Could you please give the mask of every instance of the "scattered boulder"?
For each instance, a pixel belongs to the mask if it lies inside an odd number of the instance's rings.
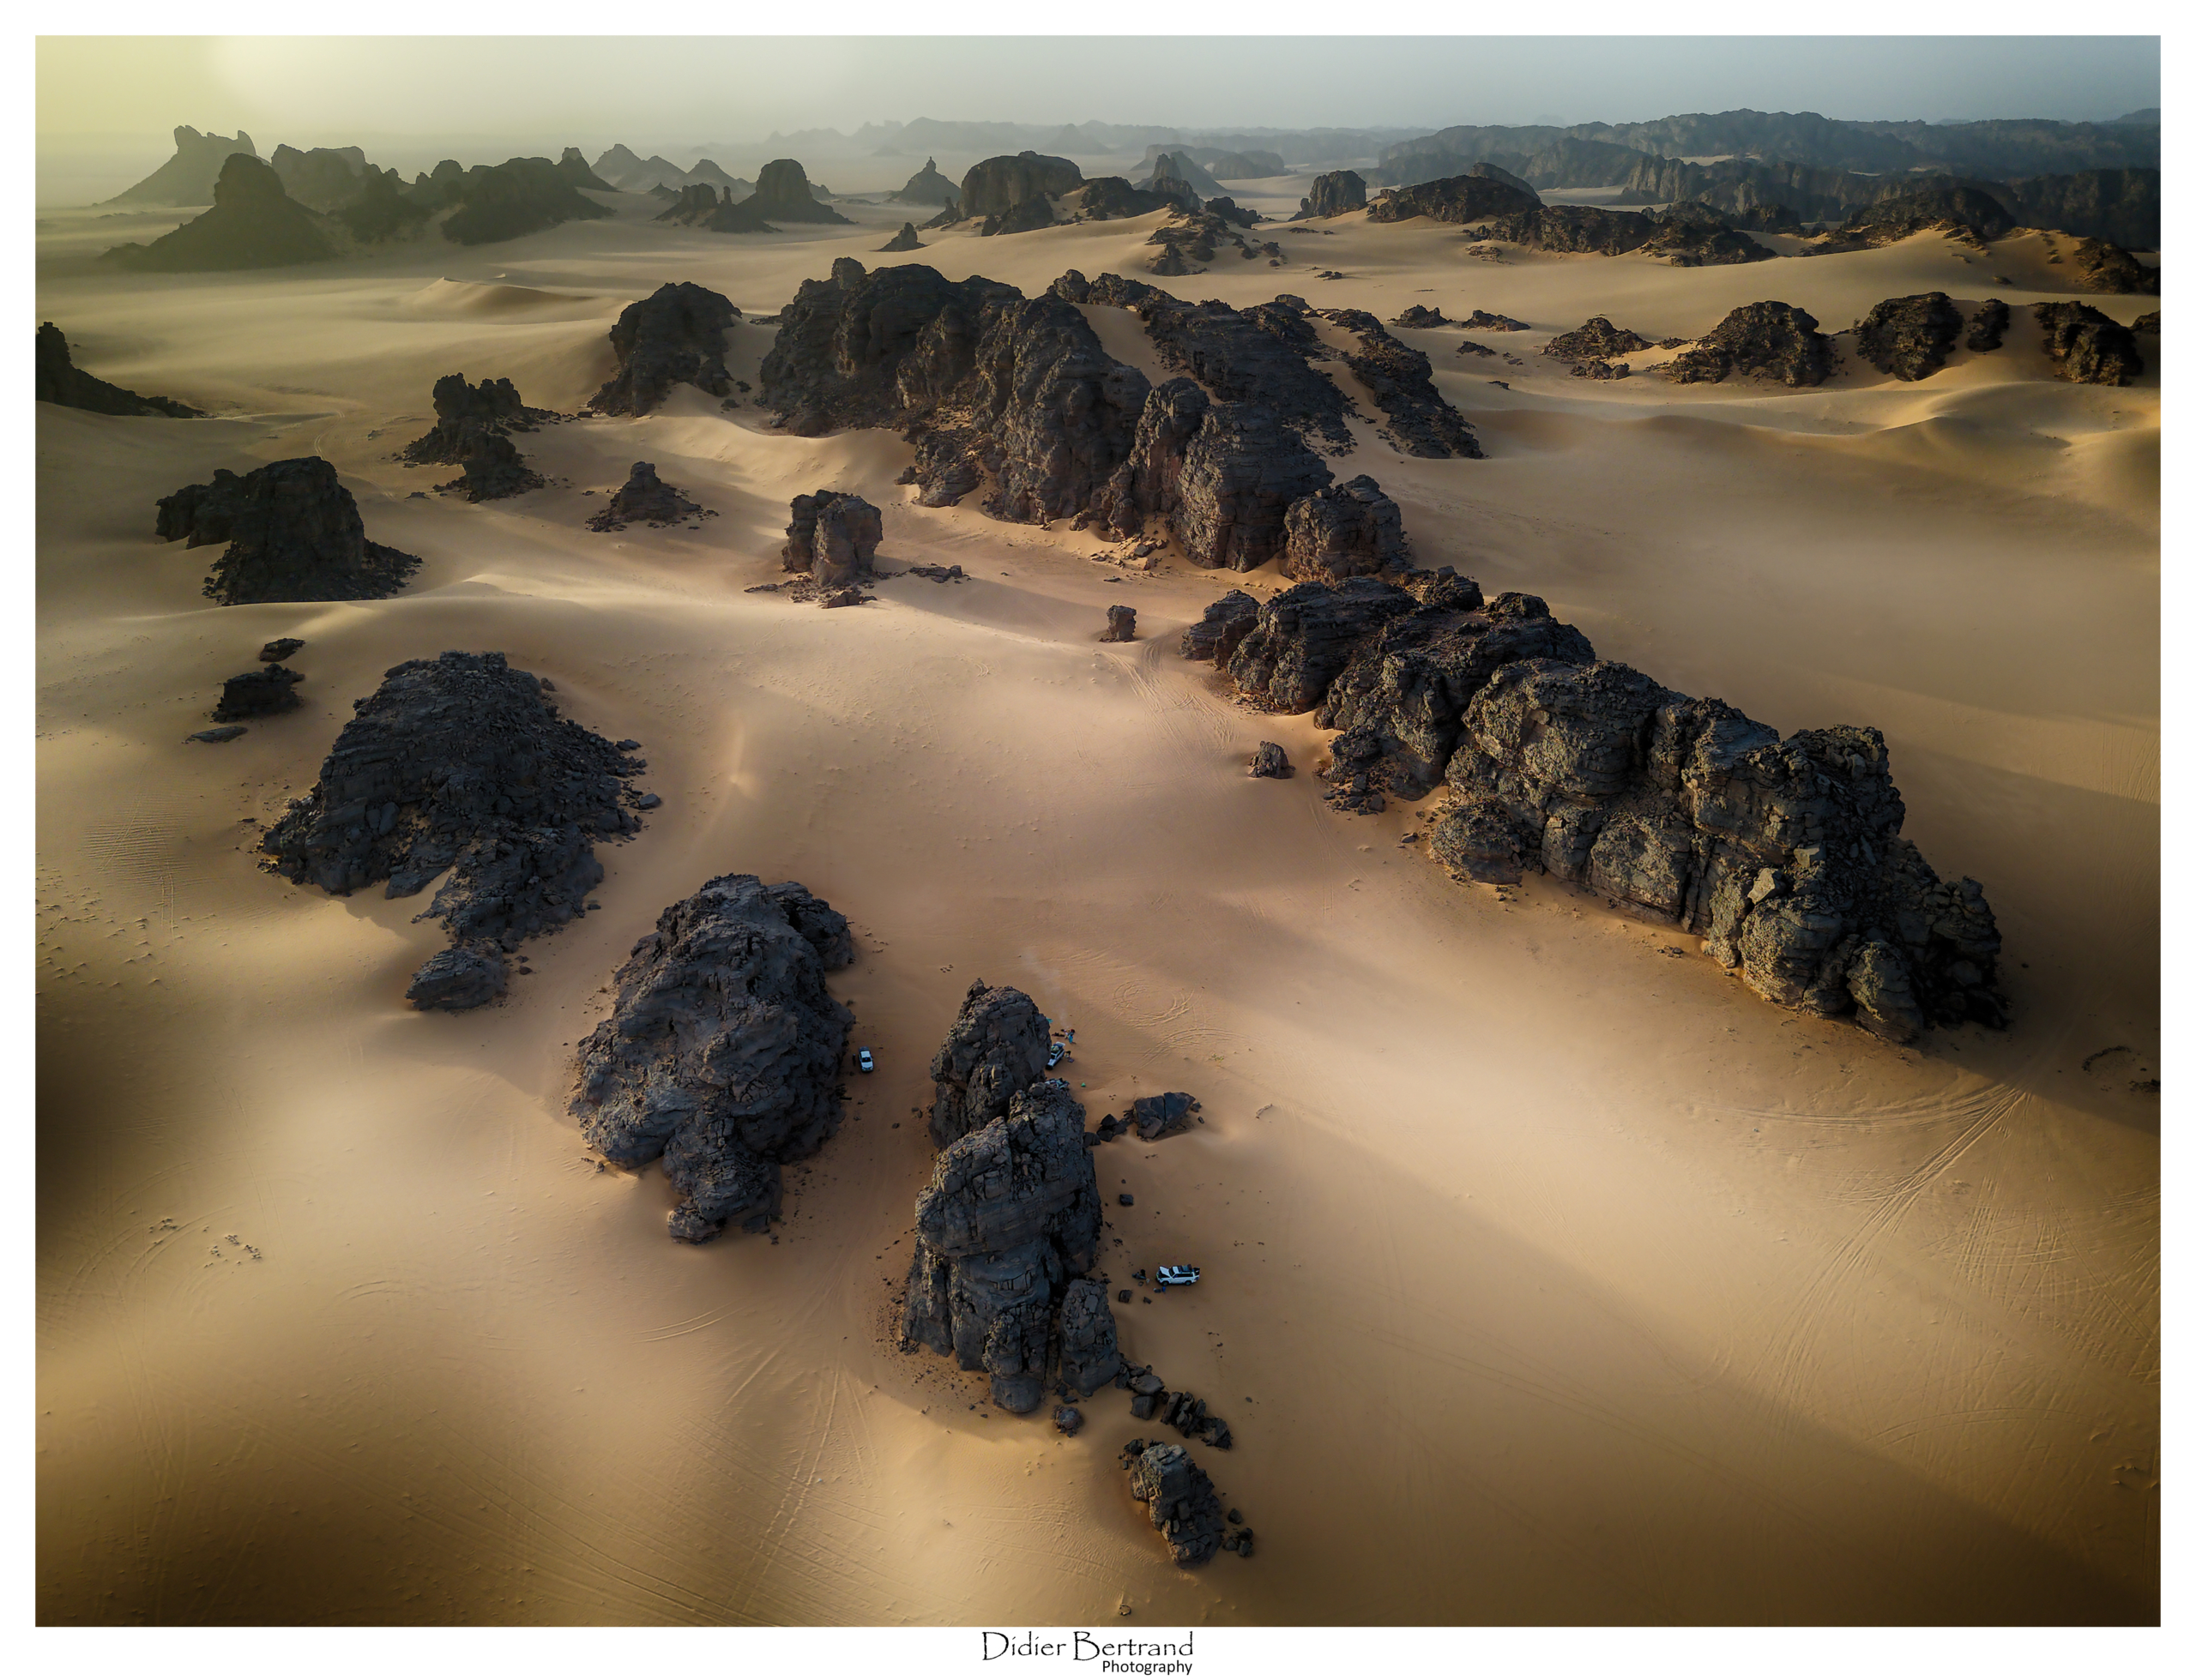
[[[1223,1523],[1219,1500],[1210,1479],[1183,1447],[1169,1443],[1145,1446],[1131,1460],[1128,1468],[1131,1496],[1148,1506],[1152,1526],[1163,1536],[1173,1562],[1185,1566],[1205,1562],[1218,1550]]]
[[[1487,331],[1520,331],[1531,330],[1527,323],[1515,318],[1475,309],[1469,316],[1458,324],[1468,330]]]
[[[806,573],[820,586],[835,588],[872,578],[873,557],[883,536],[880,511],[860,496],[828,490],[793,497],[781,562],[787,572]]]
[[[1135,608],[1116,604],[1108,605],[1107,628],[1098,639],[1104,642],[1129,642],[1137,640]]]
[[[1250,762],[1249,774],[1252,778],[1286,779],[1293,776],[1294,769],[1280,744],[1261,740]]]
[[[1962,333],[1963,322],[1958,310],[1945,292],[1934,292],[1883,300],[1855,328],[1855,346],[1861,358],[1880,371],[1908,382],[1926,378],[1942,367]]]
[[[604,533],[623,530],[630,524],[643,522],[655,528],[691,520],[707,512],[673,487],[662,483],[653,463],[636,461],[631,467],[628,479],[602,509],[586,521],[588,528]]]
[[[1617,328],[1606,316],[1596,316],[1577,329],[1553,337],[1542,349],[1542,354],[1560,359],[1579,361],[1615,358],[1654,348],[1653,342],[1628,329]]]
[[[186,737],[186,742],[213,744],[225,744],[239,738],[249,732],[243,726],[229,726],[197,732]]]
[[[689,898],[667,908],[617,971],[612,1012],[578,1045],[576,1083],[570,1105],[587,1141],[615,1165],[636,1167],[660,1158],[682,1201],[669,1216],[670,1235],[686,1243],[707,1242],[732,1224],[760,1232],[780,1210],[782,1165],[813,1155],[838,1127],[842,1114],[841,1069],[854,1014],[827,991],[825,974],[852,961],[854,949],[845,918],[796,882],[768,886],[751,874],[716,876]]]
[[[238,719],[263,716],[298,708],[301,703],[294,690],[304,676],[277,663],[242,673],[225,680],[222,695],[212,715],[217,722],[231,722]]]
[[[268,463],[241,476],[217,468],[211,483],[185,486],[160,502],[155,533],[164,542],[183,538],[189,548],[215,542],[229,545],[206,579],[203,593],[225,605],[267,602],[383,599],[400,591],[421,563],[418,557],[365,539],[356,503],[325,459],[305,457]]]
[[[723,359],[725,329],[743,317],[726,297],[692,282],[668,283],[648,298],[626,307],[608,334],[618,361],[618,370],[589,402],[589,407],[601,413],[641,416],[652,412],[664,401],[673,384],[685,382],[711,395],[729,399],[734,387]]]
[[[1372,478],[1361,474],[1353,479],[1305,495],[1289,505],[1284,520],[1285,544],[1279,563],[1280,572],[1289,579],[1333,583],[1352,576],[1375,575],[1403,566],[1408,555],[1400,509]]]
[[[914,173],[902,188],[890,196],[890,202],[950,206],[957,203],[959,194],[954,184],[938,172],[934,158],[927,158],[922,170]]]
[[[1439,307],[1414,304],[1405,308],[1391,324],[1408,328],[1431,328],[1450,324]]]
[[[1969,323],[1964,342],[1968,349],[1978,352],[1994,351],[2002,346],[2004,334],[2011,321],[2011,308],[2000,299],[1988,299],[1976,309]]]
[[[35,400],[102,414],[174,418],[203,418],[203,412],[167,398],[142,396],[97,378],[74,366],[65,335],[51,322],[40,324],[36,337]]]
[[[1820,385],[1836,368],[1836,352],[1829,339],[1817,329],[1816,319],[1802,309],[1772,301],[1747,304],[1731,311],[1710,333],[1663,365],[1662,371],[1674,383],[1720,382],[1734,373],[1754,374],[1795,388]]]
[[[1171,1092],[1134,1099],[1127,1117],[1142,1141],[1150,1141],[1190,1130],[1194,1115],[1202,1105],[1187,1093]]]
[[[262,663],[274,664],[287,659],[307,645],[302,639],[292,637],[274,639],[263,644],[256,656]]]
[[[2127,386],[2144,373],[2145,366],[2132,332],[2088,304],[2078,302],[2035,304],[2032,313],[2043,332],[2044,347],[2056,376],[2069,382],[2115,386]]]
[[[766,163],[758,172],[754,193],[740,208],[771,222],[848,224],[849,220],[817,199],[801,165],[795,160],[782,159]]]
[[[276,874],[340,896],[382,881],[390,899],[412,896],[449,871],[422,919],[438,919],[455,944],[489,957],[585,914],[587,895],[605,876],[594,842],[637,830],[625,781],[643,768],[602,738],[558,715],[534,675],[510,666],[503,654],[451,652],[392,666],[374,694],[358,702],[308,794],[293,804],[259,843]]]
[[[958,197],[958,211],[962,217],[982,217],[1004,213],[1033,199],[1063,196],[1085,184],[1080,169],[1071,160],[1025,150],[1017,154],[995,156],[974,164],[963,178]]]
[[[1053,1416],[1053,1427],[1059,1433],[1071,1437],[1078,1431],[1083,1421],[1083,1413],[1077,1408],[1067,1405],[1055,1407]]]
[[[1344,169],[1319,175],[1312,182],[1310,195],[1301,200],[1297,219],[1326,218],[1366,208],[1366,184],[1357,172]]]
[[[923,249],[923,245],[917,237],[915,229],[912,222],[904,222],[899,232],[884,246],[878,248],[881,253],[896,253]]]
[[[1011,987],[986,987],[980,978],[970,987],[950,1032],[930,1066],[935,1094],[928,1126],[934,1144],[941,1150],[1005,1115],[1014,1097],[1043,1080],[1050,1041],[1050,1022],[1025,992]]]
[[[214,187],[212,206],[205,213],[147,245],[127,244],[106,251],[100,259],[126,268],[154,272],[229,271],[278,267],[327,260],[336,253],[320,216],[289,198],[277,173],[268,164],[244,152],[234,152],[226,156]]]
[[[431,957],[416,971],[404,996],[415,1009],[459,1012],[481,1007],[507,994],[510,968],[500,952],[452,947]]]

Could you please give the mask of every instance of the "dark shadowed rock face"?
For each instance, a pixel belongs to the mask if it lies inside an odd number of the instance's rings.
[[[1165,195],[1133,187],[1124,177],[1092,178],[1074,196],[1073,206],[1075,220],[1093,221],[1130,219],[1171,208],[1176,202]]]
[[[1364,475],[1303,497],[1289,505],[1284,520],[1285,545],[1279,563],[1282,575],[1294,580],[1335,583],[1351,576],[1376,575],[1404,564],[1408,553],[1399,509],[1371,477]]]
[[[2132,332],[2157,337],[2161,335],[2161,310],[2151,310],[2139,316],[2130,328]]]
[[[1232,589],[1209,605],[1198,621],[1184,630],[1179,648],[1185,659],[1215,661],[1224,668],[1243,638],[1257,623],[1260,603],[1246,591]]]
[[[1702,935],[1709,953],[1768,1000],[1827,1017],[1853,1012],[1870,1031],[1903,1042],[1933,1022],[2003,1021],[1994,979],[2000,938],[1979,886],[1942,883],[1899,831],[1903,814],[1879,732],[1849,727],[1800,732],[1787,741],[1722,702],[1678,695],[1623,665],[1534,659],[1498,670],[1471,702],[1445,776],[1457,801],[1433,831],[1435,853],[1461,876],[1501,880],[1532,864],[1616,900],[1631,913]]]
[[[819,585],[835,587],[869,579],[875,553],[882,539],[881,512],[860,496],[828,490],[793,497],[781,560],[785,571],[810,574]]]
[[[655,527],[683,522],[705,512],[675,488],[661,481],[653,463],[636,461],[631,467],[628,479],[601,510],[586,521],[588,528],[600,532],[615,532],[631,523],[644,523]]]
[[[755,192],[742,207],[772,222],[847,224],[849,219],[817,200],[802,166],[796,160],[784,159],[766,163],[757,173]]]
[[[1084,1141],[1084,1111],[1061,1080],[1045,1080],[1014,1094],[1004,1116],[968,1133],[942,1150],[916,1207],[917,1243],[908,1274],[902,1346],[953,1354],[962,1370],[987,1371],[994,1403],[1019,1414],[1035,1410],[1041,1399],[1046,1376],[1055,1365],[1056,1319],[1070,1284],[1094,1264],[1102,1219],[1090,1152]]]
[[[461,464],[463,478],[445,488],[457,488],[472,502],[506,497],[540,486],[544,480],[527,468],[506,432],[534,430],[546,413],[526,406],[510,379],[492,379],[471,387],[461,373],[442,376],[434,386],[433,400],[437,419],[435,428],[400,451],[400,458],[409,462]]]
[[[416,1009],[459,1012],[480,1007],[506,995],[510,968],[500,952],[452,947],[431,957],[416,971],[405,993],[406,998]]]
[[[1484,230],[1487,236],[1529,249],[1565,253],[1614,256],[1644,248],[1663,234],[1656,223],[1637,213],[1583,206],[1542,206],[1536,203],[1496,217]]]
[[[897,253],[922,249],[922,244],[917,237],[913,223],[903,223],[902,229],[890,241],[878,249],[881,253]]]
[[[1881,198],[1852,213],[1831,243],[1839,243],[1839,235],[1872,246],[1889,244],[1921,232],[1941,229],[1954,230],[1987,242],[2012,232],[2015,220],[1996,196],[1976,188],[1963,186],[1923,188]]]
[[[1047,195],[1060,196],[1075,190],[1085,184],[1079,167],[1068,160],[1026,150],[1017,154],[996,156],[974,164],[962,178],[959,196],[959,212],[965,217],[980,217],[1005,212],[1032,199]]]
[[[1259,607],[1255,625],[1240,639],[1226,667],[1238,690],[1264,709],[1283,713],[1307,712],[1318,703],[1331,680],[1343,669],[1357,643],[1390,618],[1413,611],[1418,604],[1406,590],[1368,577],[1352,577],[1336,586],[1312,581],[1299,583],[1274,595]]]
[[[178,418],[202,418],[202,412],[166,398],[142,396],[97,378],[74,366],[65,336],[51,322],[40,324],[36,339],[35,400],[108,415]]]
[[[196,218],[148,245],[125,244],[104,252],[102,259],[127,268],[158,272],[226,271],[287,266],[329,259],[335,253],[318,215],[287,197],[280,178],[269,165],[241,151],[227,155],[214,189],[212,207]]]
[[[827,991],[824,975],[854,959],[846,918],[794,882],[768,887],[753,875],[726,875],[667,909],[618,970],[612,1012],[578,1047],[576,1087],[570,1105],[588,1141],[616,1165],[636,1167],[660,1158],[682,1201],[669,1216],[670,1234],[682,1242],[706,1242],[733,1223],[762,1231],[780,1207],[781,1165],[815,1154],[842,1119],[840,1069],[854,1014]]]
[[[1366,185],[1362,177],[1354,171],[1341,170],[1323,174],[1314,178],[1309,196],[1301,201],[1300,217],[1324,218],[1366,208]]]
[[[1749,238],[1722,214],[1705,204],[1682,202],[1670,205],[1658,215],[1648,213],[1651,231],[1640,248],[1679,267],[1726,266],[1775,258],[1778,253]]]
[[[1959,311],[1946,293],[1935,292],[1882,301],[1855,328],[1855,346],[1861,358],[1880,371],[1908,382],[1926,378],[1942,367],[1958,339],[1963,324]]]
[[[649,413],[663,401],[673,383],[685,382],[721,399],[732,395],[733,383],[723,361],[725,330],[741,316],[727,298],[691,282],[670,283],[624,310],[608,335],[618,360],[618,371],[592,399],[588,406],[603,413],[639,415]]]
[[[1294,770],[1281,744],[1262,740],[1251,758],[1248,773],[1253,779],[1288,779],[1293,775]]]
[[[1053,226],[1056,220],[1051,199],[1041,195],[1020,202],[1009,208],[985,217],[977,232],[981,238],[1023,232]]]
[[[311,209],[326,213],[357,194],[367,167],[363,150],[355,147],[300,149],[280,143],[268,160],[281,180],[288,197]]]
[[[1969,323],[1965,342],[1967,349],[1980,352],[1994,351],[2001,347],[2005,333],[2011,321],[2011,308],[2000,299],[1988,299],[1978,307]]]
[[[1720,382],[1734,373],[1754,374],[1795,388],[1819,385],[1835,370],[1836,352],[1828,338],[1818,330],[1814,316],[1794,306],[1774,301],[1748,304],[1731,311],[1709,334],[1666,364],[1662,370],[1674,383]]]
[[[341,896],[383,880],[388,898],[410,897],[449,871],[422,919],[438,919],[455,945],[492,956],[584,913],[586,896],[604,877],[593,843],[639,828],[624,780],[643,768],[602,738],[558,715],[533,674],[510,667],[503,654],[452,653],[392,666],[374,694],[358,702],[308,795],[294,803],[259,842],[276,873]]]
[[[1122,1368],[1115,1321],[1104,1285],[1095,1280],[1077,1279],[1067,1283],[1059,1315],[1059,1367],[1061,1382],[1086,1396],[1111,1382]]]
[[[228,722],[244,718],[269,715],[299,708],[300,702],[294,687],[304,680],[302,674],[275,663],[226,679],[221,696],[212,715],[217,722]]]
[[[1123,605],[1111,605],[1107,609],[1107,627],[1099,638],[1100,641],[1111,643],[1131,642],[1137,640],[1135,609]]]
[[[1147,517],[1169,530],[1192,563],[1209,568],[1251,570],[1282,550],[1289,505],[1331,482],[1331,471],[1268,407],[1255,402],[1212,402],[1193,381],[1176,378],[1154,390],[1145,406],[1122,491],[1107,515],[1113,528],[1132,533],[1144,529]]]
[[[1153,1527],[1163,1537],[1173,1563],[1183,1565],[1198,1564],[1210,1558],[1219,1548],[1224,1525],[1223,1509],[1210,1480],[1182,1446],[1171,1443],[1149,1445],[1132,1459],[1128,1470],[1130,1493],[1147,1506]]]
[[[2127,295],[2158,295],[2160,289],[2160,269],[2140,262],[2127,250],[2106,241],[2084,239],[2076,246],[2073,261],[2084,290],[2103,293]]]
[[[1605,316],[1596,316],[1578,328],[1550,339],[1541,353],[1560,359],[1574,361],[1620,357],[1655,347],[1651,341],[1630,330],[1617,328]]]
[[[1050,1022],[1025,992],[1011,987],[988,988],[980,978],[970,987],[955,1021],[930,1068],[936,1091],[928,1127],[936,1147],[942,1149],[1004,1116],[1013,1097],[1042,1080],[1050,1039]]]
[[[2084,303],[2037,303],[2032,311],[2043,334],[2044,347],[2056,376],[2069,382],[2117,386],[2127,385],[2145,371],[2139,351],[2131,331]]]
[[[229,545],[206,579],[203,593],[225,605],[275,601],[318,601],[381,599],[399,592],[420,563],[418,557],[366,540],[355,502],[330,463],[317,456],[272,462],[240,477],[219,468],[210,484],[186,486],[160,502],[155,533],[165,541],[184,539],[189,547],[224,541]]]
[[[1125,1117],[1141,1141],[1151,1141],[1186,1132],[1196,1123],[1196,1112],[1202,1105],[1188,1093],[1170,1092],[1135,1099]]]
[[[922,170],[914,174],[902,189],[891,196],[891,202],[932,205],[950,205],[957,202],[959,193],[954,184],[937,170],[934,158],[926,159]]]
[[[583,196],[564,170],[546,158],[511,158],[498,165],[477,165],[465,170],[439,166],[425,187],[414,187],[413,201],[431,209],[452,208],[441,226],[445,239],[467,246],[498,242],[549,229],[569,221],[605,219],[613,213]]]
[[[1394,223],[1421,217],[1447,223],[1475,223],[1499,217],[1532,214],[1541,208],[1537,196],[1487,176],[1468,174],[1402,188],[1377,199],[1366,208],[1368,222]]]
[[[608,192],[617,189],[597,175],[588,166],[582,152],[576,147],[565,147],[555,166],[560,175],[575,188]]]
[[[729,233],[774,232],[778,231],[756,207],[754,196],[736,200],[727,189],[721,191],[714,183],[703,181],[684,184],[654,220],[699,227],[708,231]]]
[[[1357,354],[1344,354],[1342,360],[1366,387],[1385,418],[1391,440],[1403,453],[1422,458],[1482,458],[1483,452],[1468,424],[1433,384],[1429,358],[1393,337],[1369,311],[1350,309],[1321,310],[1321,314],[1356,337],[1360,347]]]
[[[1414,304],[1405,308],[1393,321],[1392,325],[1407,328],[1433,328],[1450,324],[1439,307]]]
[[[1458,324],[1468,330],[1481,331],[1520,331],[1529,330],[1528,324],[1517,319],[1475,309],[1470,316]]]

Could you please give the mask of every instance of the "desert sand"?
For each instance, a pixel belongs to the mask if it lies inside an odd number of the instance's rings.
[[[2130,1088],[2158,1075],[2158,376],[2116,390],[2054,382],[2020,310],[2006,348],[1906,386],[1851,364],[1822,390],[1574,381],[1537,346],[1597,312],[1654,338],[1703,332],[1737,303],[1780,298],[1840,329],[1887,295],[2063,296],[2038,237],[1978,256],[1933,235],[1861,255],[1681,271],[1635,257],[1467,261],[1456,229],[1339,220],[1278,231],[1287,267],[1222,256],[1182,295],[1517,315],[1533,332],[1482,337],[1523,365],[1457,355],[1454,330],[1412,333],[1490,458],[1408,461],[1363,429],[1351,462],[1400,500],[1419,560],[1541,595],[1609,657],[1789,730],[1854,721],[1885,731],[1914,838],[1941,874],[1982,880],[2003,928],[2012,1029],[1944,1032],[1907,1051],[1763,1003],[1679,938],[1546,882],[1501,900],[1451,882],[1424,857],[1413,809],[1347,818],[1316,802],[1318,730],[1239,708],[1173,641],[1222,590],[1280,579],[1094,564],[1091,538],[913,504],[891,433],[792,438],[686,388],[644,420],[576,420],[518,440],[552,486],[505,503],[411,498],[447,472],[397,466],[440,374],[512,377],[529,403],[576,410],[610,371],[610,322],[666,280],[697,280],[765,316],[842,255],[1044,286],[1065,269],[1143,274],[1152,218],[873,254],[908,213],[855,207],[858,226],[739,238],[657,226],[636,197],[618,219],[468,251],[435,240],[377,259],[250,275],[118,276],[87,256],[166,225],[42,210],[39,305],[99,376],[216,411],[202,422],[38,412],[38,1613],[44,1623],[2145,1623],[2159,1612],[2158,1097]],[[1172,1567],[1114,1462],[1139,1425],[1108,1388],[1075,1440],[985,1405],[978,1381],[895,1345],[932,1052],[976,977],[1026,988],[1077,1041],[1069,1072],[1095,1118],[1142,1092],[1192,1090],[1209,1122],[1188,1137],[1101,1149],[1114,1274],[1199,1262],[1199,1286],[1119,1309],[1124,1351],[1228,1416],[1235,1450],[1198,1455],[1258,1532],[1257,1557]],[[532,946],[507,1004],[453,1018],[406,1009],[406,977],[443,942],[412,900],[328,897],[258,871],[250,849],[389,665],[450,648],[495,649],[556,683],[567,716],[643,745],[663,807],[606,862],[600,912]],[[599,1171],[564,1109],[571,1045],[600,1017],[612,969],[663,906],[727,870],[800,880],[854,919],[863,954],[833,982],[879,1060],[771,1237],[669,1242],[661,1173]],[[392,600],[216,608],[198,594],[210,558],[154,540],[154,499],[213,470],[317,452],[337,464],[373,536],[426,562]],[[769,593],[790,496],[829,485],[884,509],[884,562],[959,563],[970,582],[885,581],[875,605],[824,613]],[[302,636],[306,705],[224,746],[187,745],[227,677],[274,635]],[[636,459],[721,515],[697,532],[581,528]],[[1093,310],[1114,353],[1153,366],[1130,316]],[[770,327],[729,334],[732,371],[752,384]],[[1288,746],[1295,781],[1243,774],[1260,738]],[[1110,601],[1137,608],[1140,642],[1097,644]],[[1285,214],[1306,183],[1237,196]],[[2090,299],[2124,322],[2156,300]]]

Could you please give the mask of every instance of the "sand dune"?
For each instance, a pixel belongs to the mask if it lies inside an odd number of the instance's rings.
[[[1400,500],[1419,560],[1543,595],[1611,657],[1787,729],[1854,720],[1885,730],[1914,837],[1941,870],[1984,881],[2006,935],[2012,1031],[1958,1030],[1909,1051],[1762,1004],[1674,937],[1544,883],[1508,902],[1451,884],[1402,840],[1414,811],[1353,820],[1241,771],[1260,738],[1315,762],[1322,732],[1234,707],[1173,640],[1216,593],[1274,574],[1117,575],[1089,537],[910,503],[891,434],[793,438],[689,391],[644,420],[574,419],[520,440],[551,487],[481,506],[413,495],[437,474],[395,464],[442,373],[513,377],[529,403],[574,411],[609,374],[608,322],[666,279],[695,279],[766,316],[842,255],[871,264],[900,207],[854,208],[854,228],[734,238],[655,225],[637,204],[612,222],[272,274],[154,279],[99,270],[74,224],[41,236],[40,304],[100,376],[219,411],[195,423],[39,412],[39,1617],[73,1622],[1197,1622],[2146,1621],[2158,1614],[2158,1099],[2128,1088],[2158,1074],[2157,381],[2105,391],[2051,382],[2030,340],[1905,387],[1863,370],[1818,391],[1573,381],[1537,346],[1595,313],[1654,336],[1702,333],[1738,303],[1780,297],[1841,328],[1883,297],[1928,288],[2030,302],[2048,267],[2014,240],[1985,260],[1930,236],[1861,255],[1685,271],[1628,257],[1469,261],[1455,229],[1338,222],[1277,231],[1288,266],[1220,260],[1184,296],[1517,314],[1518,369],[1457,356],[1453,332],[1408,333],[1487,445],[1486,461],[1407,460],[1361,428],[1349,460]],[[1113,1459],[1137,1426],[1110,1389],[1077,1440],[982,1406],[975,1382],[892,1345],[933,1049],[974,978],[1023,986],[1078,1038],[1072,1076],[1095,1117],[1141,1092],[1194,1090],[1210,1122],[1189,1137],[1101,1151],[1119,1268],[1197,1258],[1200,1287],[1120,1309],[1124,1350],[1226,1411],[1238,1445],[1208,1466],[1258,1531],[1257,1558],[1168,1566]],[[605,859],[604,911],[536,945],[506,1007],[441,1019],[402,1006],[405,977],[443,941],[408,900],[325,898],[256,871],[249,848],[391,663],[486,647],[554,680],[568,716],[643,744],[662,810]],[[661,1176],[595,1171],[563,1108],[570,1045],[600,1018],[610,971],[662,907],[727,870],[801,880],[854,918],[864,954],[833,982],[880,1058],[836,1141],[792,1180],[779,1240],[666,1241]],[[216,609],[197,593],[209,559],[152,539],[153,501],[187,481],[305,452],[335,461],[375,538],[425,558],[414,583],[384,602]],[[884,509],[886,562],[960,563],[971,581],[887,581],[874,606],[824,613],[767,594],[790,496],[829,485]],[[1149,219],[983,240],[954,230],[906,259],[1040,289],[1065,268],[1142,274]],[[305,706],[219,748],[180,744],[263,639],[301,635]],[[580,527],[636,458],[721,515],[699,532]],[[1091,310],[1108,348],[1155,371],[1125,314]],[[727,364],[751,386],[772,328],[741,325]],[[1095,643],[1111,600],[1137,607],[1142,642]]]

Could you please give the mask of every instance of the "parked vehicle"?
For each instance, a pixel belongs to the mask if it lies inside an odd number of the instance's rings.
[[[873,1073],[875,1067],[874,1060],[871,1051],[866,1047],[858,1049],[857,1062],[860,1071],[865,1074]]]
[[[1055,1067],[1067,1056],[1067,1047],[1065,1043],[1055,1041],[1050,1046],[1046,1064],[1048,1069]]]
[[[1198,1281],[1200,1274],[1199,1268],[1193,1266],[1161,1266],[1156,1273],[1160,1286],[1192,1285]]]

